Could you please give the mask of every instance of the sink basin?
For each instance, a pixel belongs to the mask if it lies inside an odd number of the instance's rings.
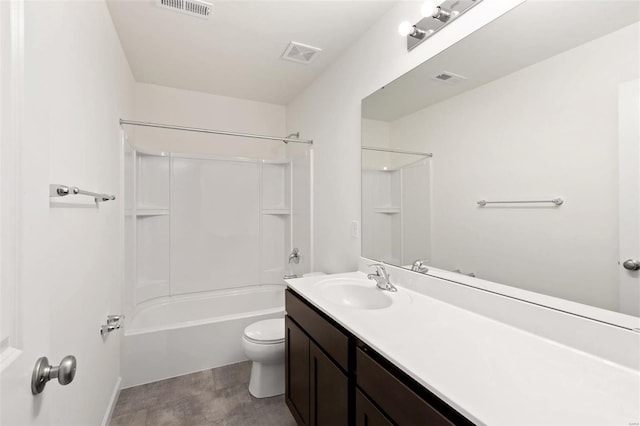
[[[372,280],[343,278],[333,278],[335,279],[324,280],[319,282],[314,285],[314,293],[319,297],[333,304],[348,308],[359,309],[382,309],[391,306],[394,302],[394,300],[389,292],[378,289]]]

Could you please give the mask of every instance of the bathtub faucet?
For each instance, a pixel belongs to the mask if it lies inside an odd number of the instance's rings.
[[[290,265],[292,263],[299,264],[300,258],[300,253],[298,248],[293,248],[293,249],[289,256],[288,261]]]

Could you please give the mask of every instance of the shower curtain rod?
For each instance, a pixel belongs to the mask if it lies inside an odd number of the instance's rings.
[[[362,146],[361,149],[366,150],[385,152],[396,153],[400,154],[415,155],[429,157],[433,157],[433,153],[429,153],[410,151],[399,150],[393,149],[381,148],[365,146]]]
[[[131,125],[136,126],[158,128],[193,132],[233,136],[279,141],[286,143],[292,142],[294,143],[313,144],[313,140],[301,139],[295,139],[288,137],[282,137],[261,135],[217,130],[170,125],[155,123],[135,121],[120,119],[120,125]]]

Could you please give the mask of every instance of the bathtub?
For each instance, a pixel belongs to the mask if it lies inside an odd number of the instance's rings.
[[[213,292],[176,296],[146,302],[138,306],[134,315],[125,325],[122,347],[122,387],[125,388],[246,360],[241,345],[241,338],[245,327],[258,320],[282,317],[284,313],[284,295],[285,285],[269,284]]]

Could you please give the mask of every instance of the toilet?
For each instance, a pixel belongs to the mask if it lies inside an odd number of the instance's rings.
[[[242,345],[244,353],[252,362],[249,390],[252,395],[257,398],[264,398],[283,394],[285,390],[285,329],[284,318],[278,318],[259,321],[251,324],[245,328],[242,340]],[[302,275],[306,277],[326,275],[322,272],[312,272]]]
[[[283,394],[285,390],[285,372],[284,367],[285,331],[284,318],[279,318],[259,321],[245,327],[242,343],[244,353],[252,362],[249,391],[255,398],[264,398]]]

